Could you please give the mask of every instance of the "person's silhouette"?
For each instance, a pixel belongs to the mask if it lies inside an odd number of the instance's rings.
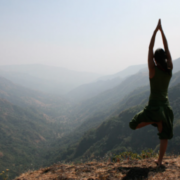
[[[172,72],[173,66],[170,52],[168,46],[168,44],[161,25],[161,21],[160,18],[158,24],[153,34],[149,45],[148,62],[149,73],[150,89],[151,90],[148,105],[144,109],[134,116],[134,118],[130,121],[129,125],[131,129],[138,129],[150,124],[157,127],[159,132],[160,146],[159,157],[156,162],[159,167],[162,163],[162,160],[167,148],[168,140],[173,137],[173,112],[169,104],[168,95],[168,88],[170,80],[172,76]],[[153,50],[155,39],[156,34],[158,30],[161,32],[164,47],[165,51],[162,49],[157,49],[153,55]]]

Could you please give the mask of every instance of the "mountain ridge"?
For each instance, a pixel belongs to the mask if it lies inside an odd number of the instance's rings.
[[[99,151],[100,151],[100,145],[104,146],[103,142],[106,146],[111,147],[107,142],[107,139],[105,135],[103,137],[100,141],[95,140],[94,137],[101,137],[97,134],[90,133],[92,134],[87,135],[86,131],[89,132],[94,132],[95,129],[99,127],[105,122],[109,120],[118,117],[112,117],[118,115],[118,111],[124,113],[127,107],[128,112],[126,116],[124,120],[117,119],[117,124],[119,121],[124,122],[128,119],[129,122],[133,115],[142,109],[144,105],[148,102],[149,92],[149,86],[144,86],[134,91],[123,99],[121,101],[122,104],[117,105],[116,109],[114,105],[111,109],[111,112],[104,112],[102,114],[98,111],[97,115],[94,114],[81,124],[72,134],[72,138],[70,135],[71,141],[71,145],[67,143],[66,150],[60,152],[61,155],[57,155],[56,159],[60,159],[62,158],[70,161],[84,157],[90,156],[91,153],[97,156],[101,155]],[[180,84],[179,79],[180,71],[174,75],[175,78],[171,80],[177,85],[169,87],[169,95],[170,103],[173,109],[175,118],[176,119],[175,123],[176,129],[175,127],[176,137],[172,141],[171,145],[174,143],[172,147],[176,147],[177,151],[177,140],[178,136],[177,127],[179,127],[178,123],[180,118],[179,112],[180,108],[178,104],[179,100],[179,92]],[[148,136],[149,137],[153,137],[154,130],[152,127]],[[110,143],[116,139],[118,144],[120,144],[118,140],[113,135],[113,139],[110,139]],[[117,126],[121,130],[121,126],[124,126],[121,122],[120,125],[116,124],[116,128]],[[155,148],[158,143],[158,141],[153,141],[157,144],[151,145]],[[114,147],[115,152],[119,151],[119,147]],[[114,132],[118,133],[116,135],[118,138],[119,131],[113,130],[112,133]],[[130,135],[134,131],[129,130],[127,131]],[[99,153],[95,154],[94,147]],[[97,142],[91,146],[91,142],[95,142],[93,141]],[[148,129],[143,129],[144,134]],[[143,148],[147,147],[147,144],[142,147]],[[104,128],[103,133],[107,132]],[[110,125],[107,125],[107,128],[110,128]],[[83,150],[87,144],[86,150]],[[126,127],[129,127],[127,122]],[[66,143],[64,142],[60,141],[62,143]],[[109,148],[112,150],[114,148]],[[78,156],[81,154],[80,158]],[[104,151],[107,153],[107,150]],[[86,153],[87,148],[88,150]],[[67,140],[68,142],[68,137]],[[109,110],[110,111],[110,107]],[[157,136],[156,139],[157,140]]]
[[[38,90],[48,93],[54,93],[60,95],[60,94],[64,94],[74,88],[84,83],[92,82],[93,81],[100,77],[101,75],[95,73],[81,72],[65,69],[65,68],[50,66],[38,64],[39,65],[33,64],[35,65],[12,65],[0,66],[0,75],[10,80],[15,83],[26,87],[31,89]]]

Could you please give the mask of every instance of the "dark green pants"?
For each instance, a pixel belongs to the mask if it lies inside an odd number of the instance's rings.
[[[151,100],[147,106],[141,111],[135,115],[133,119],[130,121],[129,125],[131,129],[135,130],[138,125],[142,122],[157,122],[162,121],[162,127],[163,125],[162,132],[157,134],[160,136],[159,137],[159,139],[171,139],[173,136],[173,120],[174,118],[172,109],[169,104],[168,100],[164,101],[159,101]],[[154,126],[156,126],[156,124],[151,124]]]

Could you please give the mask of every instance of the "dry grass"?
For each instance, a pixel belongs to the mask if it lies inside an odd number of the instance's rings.
[[[121,162],[91,162],[74,165],[66,164],[57,164],[50,167],[41,169],[36,171],[30,172],[25,173],[14,179],[17,180],[117,180],[172,180],[176,180],[180,179],[180,157],[166,156],[164,159],[164,165],[158,168],[154,162],[155,158],[151,158],[142,160],[125,160]]]

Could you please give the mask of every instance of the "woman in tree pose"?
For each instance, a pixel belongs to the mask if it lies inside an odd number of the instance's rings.
[[[148,104],[143,110],[136,114],[129,124],[130,128],[135,130],[151,124],[157,127],[159,132],[160,145],[159,158],[156,162],[157,166],[161,166],[163,157],[166,151],[168,140],[173,137],[173,112],[169,104],[168,97],[168,88],[170,80],[172,76],[172,72],[173,66],[170,52],[168,46],[168,44],[161,25],[161,21],[160,18],[158,24],[153,34],[149,45],[148,62],[149,73],[150,87],[150,95]],[[165,51],[162,49],[157,49],[153,55],[153,50],[155,39],[156,34],[158,30],[161,32],[164,47]]]

